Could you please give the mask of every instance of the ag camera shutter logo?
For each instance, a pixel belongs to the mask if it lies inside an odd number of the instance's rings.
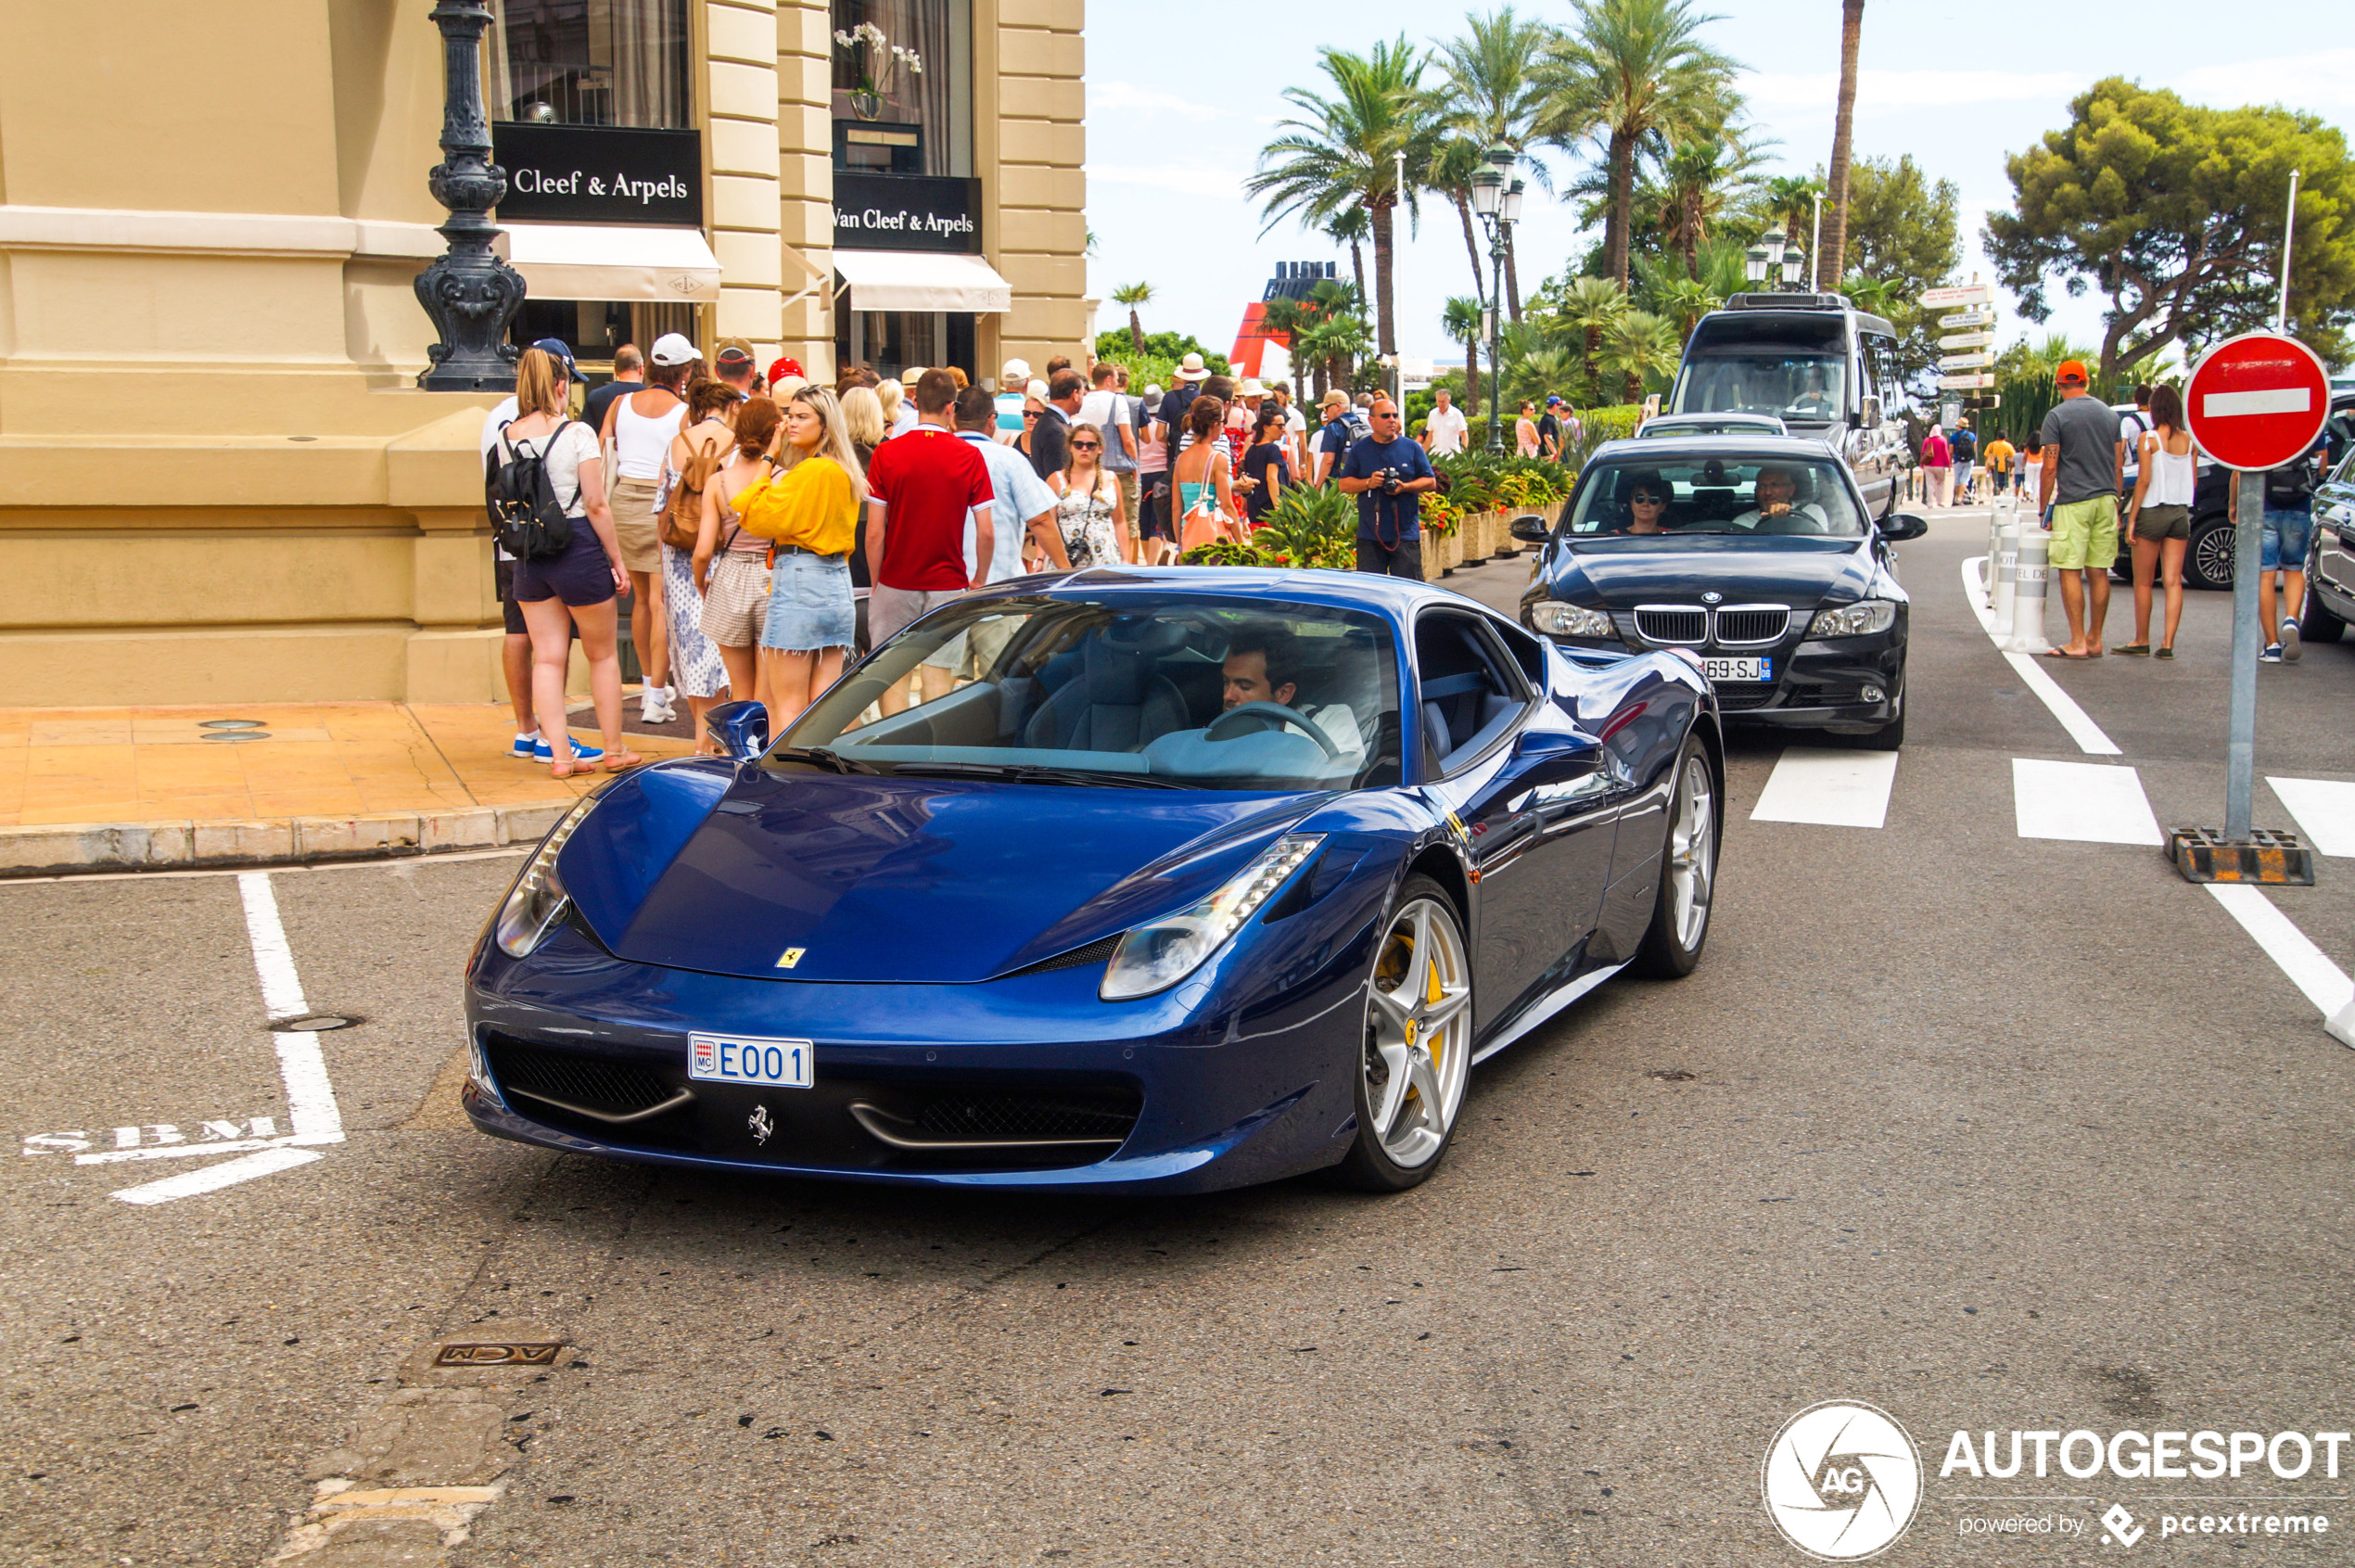
[[[1910,1524],[1921,1498],[1922,1470],[1917,1449],[1898,1421],[1878,1408],[1861,1402],[1834,1400],[1814,1405],[1789,1419],[1774,1438],[1762,1467],[1762,1489],[1766,1511],[1779,1532],[1798,1550],[1824,1562],[1852,1562],[1873,1557],[1898,1540]]]

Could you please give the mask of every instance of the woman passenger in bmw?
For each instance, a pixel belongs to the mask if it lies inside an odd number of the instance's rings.
[[[1669,508],[1674,496],[1670,487],[1655,471],[1636,475],[1631,482],[1629,497],[1629,518],[1624,530],[1631,534],[1660,534],[1671,527]]]

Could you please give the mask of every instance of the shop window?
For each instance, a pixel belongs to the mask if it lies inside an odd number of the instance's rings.
[[[694,337],[694,306],[683,302],[545,300],[534,298],[525,300],[509,327],[509,340],[520,348],[551,337],[570,345],[578,362],[593,381],[604,379],[595,370],[609,367],[615,349],[629,342],[643,350],[666,332]]]
[[[832,98],[836,167],[859,172],[967,177],[971,176],[971,0],[831,0],[834,41]]]
[[[491,119],[533,123],[692,129],[691,48],[687,0],[491,0],[494,20],[488,33],[490,58],[486,74]]]

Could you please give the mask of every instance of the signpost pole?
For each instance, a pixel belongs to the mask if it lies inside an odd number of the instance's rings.
[[[2229,715],[2226,835],[2234,844],[2248,842],[2253,820],[2254,736],[2257,699],[2257,674],[2260,650],[2259,612],[2260,548],[2266,475],[2249,471],[2235,476],[2238,502],[2235,514],[2234,606],[2234,612]]]

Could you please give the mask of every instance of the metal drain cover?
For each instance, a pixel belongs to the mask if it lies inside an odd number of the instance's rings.
[[[432,1364],[438,1368],[464,1369],[499,1367],[537,1367],[553,1366],[562,1344],[552,1342],[521,1343],[450,1343],[439,1346]]]
[[[232,719],[199,721],[197,728],[218,731],[258,730],[265,728],[265,721],[259,720]]]
[[[268,1026],[270,1032],[301,1033],[306,1032],[325,1032],[351,1026],[363,1021],[360,1017],[313,1013],[287,1019],[272,1020]]]

